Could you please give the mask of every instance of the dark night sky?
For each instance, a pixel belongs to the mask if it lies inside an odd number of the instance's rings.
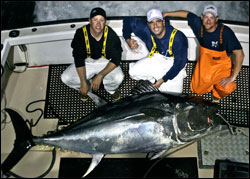
[[[30,25],[33,21],[35,17],[34,18],[33,14],[35,7],[35,2],[33,1],[20,1],[16,2],[12,1],[1,1],[1,30],[17,28],[18,27],[24,27]]]

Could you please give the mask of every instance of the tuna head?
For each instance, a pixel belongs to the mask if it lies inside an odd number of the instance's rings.
[[[177,111],[177,116],[176,114],[177,122],[177,130],[178,136],[181,141],[185,141],[185,142],[201,138],[202,137],[212,133],[218,130],[218,126],[223,123],[222,119],[216,115],[217,112],[219,107],[218,104],[216,104],[202,98],[193,96],[188,96],[186,102],[184,103],[177,103],[176,109]]]

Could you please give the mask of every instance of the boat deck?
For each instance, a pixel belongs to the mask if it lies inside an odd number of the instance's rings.
[[[16,110],[22,115],[24,119],[33,119],[33,123],[35,123],[41,113],[40,111],[29,113],[26,110],[26,106],[33,101],[42,100],[29,107],[30,112],[31,111],[38,108],[44,109],[46,96],[49,70],[49,66],[43,66],[45,67],[33,68],[28,68],[24,73],[16,73],[12,72],[5,67],[5,73],[7,80],[8,78],[6,87],[1,91],[1,110],[7,107]],[[23,158],[11,171],[23,177],[35,177],[45,172],[48,168],[52,159],[51,149],[35,146]],[[2,112],[1,115],[1,164],[12,149],[15,138],[14,130],[11,122],[9,116]],[[213,178],[213,169],[203,169],[199,167],[198,156],[198,144],[196,142],[191,145],[168,156],[170,158],[193,157],[197,157],[198,174],[199,178]],[[49,131],[53,131],[62,125],[58,126],[59,120],[55,118],[45,119],[43,115],[37,126],[31,129],[34,136],[39,136],[45,134]],[[87,154],[82,154],[59,151],[56,154],[56,159],[53,169],[44,178],[57,178],[59,174],[60,158],[90,158],[91,156]],[[146,154],[138,153],[140,154],[126,154],[106,155],[105,158],[145,158]],[[177,149],[170,149],[169,153]]]

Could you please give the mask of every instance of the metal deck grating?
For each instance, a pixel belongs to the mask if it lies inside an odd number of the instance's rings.
[[[95,103],[90,99],[85,102],[81,101],[78,92],[74,89],[70,88],[64,84],[61,80],[61,75],[64,70],[70,65],[68,64],[61,65],[49,65],[49,72],[47,86],[46,100],[44,112],[44,118],[59,118],[59,125],[64,125],[75,121],[88,114],[93,111],[96,107]],[[123,63],[121,66],[125,76],[123,81],[119,88],[121,93],[121,98],[123,98],[129,94],[132,89],[138,82],[129,77],[128,72],[128,63]],[[107,101],[112,102],[111,95],[105,91],[102,85],[101,88],[95,93],[99,96]]]
[[[59,125],[70,123],[88,114],[93,111],[96,107],[93,101],[91,100],[84,102],[80,100],[79,95],[76,90],[70,88],[61,82],[61,76],[62,72],[70,65],[68,64],[64,64],[62,65],[50,65],[47,85],[47,89],[44,118],[59,118]],[[249,77],[249,67],[243,67],[236,81],[237,85],[237,90],[224,99],[221,100],[220,103],[221,108],[219,112],[221,114],[228,120],[230,124],[247,127],[249,126],[249,93],[248,91],[249,85],[248,81]],[[125,75],[124,81],[122,83],[119,88],[121,92],[121,99],[128,95],[137,82],[128,76],[128,70],[129,62],[124,62],[120,65]],[[190,91],[189,85],[195,64],[194,62],[189,62],[186,68],[188,76],[184,80],[184,88],[183,93],[190,94],[198,96]],[[111,102],[111,96],[102,88],[95,93],[106,100]],[[207,93],[209,94],[200,95],[204,98],[211,100],[211,93]]]

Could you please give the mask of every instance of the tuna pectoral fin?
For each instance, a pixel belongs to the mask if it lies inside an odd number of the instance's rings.
[[[149,159],[151,160],[161,157],[163,157],[168,150],[164,150],[156,154],[152,157]]]
[[[12,169],[26,153],[34,144],[32,140],[32,135],[30,131],[22,117],[15,111],[7,108],[7,109],[4,110],[9,114],[12,121],[13,126],[15,130],[16,135],[16,139],[14,144],[14,148],[13,149],[1,166],[3,173],[5,173]]]
[[[100,162],[104,155],[102,154],[94,154],[92,158],[91,164],[90,165],[87,171],[83,176],[84,177],[88,175]]]

